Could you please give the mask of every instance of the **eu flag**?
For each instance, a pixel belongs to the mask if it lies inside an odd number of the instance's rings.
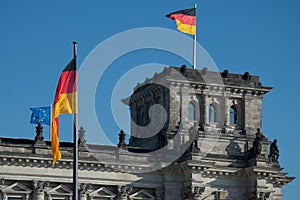
[[[30,109],[32,112],[30,123],[33,124],[38,124],[38,123],[50,125],[50,106],[46,106],[48,107],[44,107],[30,108]]]

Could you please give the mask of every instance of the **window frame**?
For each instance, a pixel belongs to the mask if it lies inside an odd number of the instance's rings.
[[[230,125],[237,125],[238,123],[238,110],[236,106],[237,105],[232,105],[229,110],[229,121]]]
[[[197,116],[196,108],[195,104],[193,102],[189,102],[188,105],[188,111],[187,115],[188,115],[187,117],[189,121],[196,121],[197,119],[196,114]]]
[[[211,123],[216,123],[217,121],[217,110],[216,106],[212,103],[209,105],[208,112],[209,110],[208,117],[208,122]],[[213,115],[213,120],[212,118]]]
[[[7,193],[6,200],[25,200],[25,199],[24,195],[18,195],[8,194]],[[14,198],[15,199],[10,199],[10,198]]]

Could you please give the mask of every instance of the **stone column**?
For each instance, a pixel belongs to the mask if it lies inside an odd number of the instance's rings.
[[[180,93],[181,97],[180,96],[181,104],[181,122],[187,122],[188,120],[188,105],[190,101],[189,98],[190,94],[189,93],[190,89],[190,85],[188,84],[184,84],[182,88],[181,89],[181,95]]]
[[[243,126],[246,132],[246,134],[252,133],[254,136],[254,132],[257,127],[254,125],[253,124],[253,113],[255,112],[255,108],[253,104],[253,100],[249,94],[247,94],[251,92],[252,91],[248,91],[246,95],[244,96],[243,103],[244,110],[243,111],[244,116],[243,117]]]
[[[209,113],[208,100],[208,96],[206,95],[204,95],[204,110],[203,108],[204,114],[204,125],[207,125],[209,120],[208,121]]]
[[[224,103],[225,101],[224,109],[225,107],[225,125],[227,128],[230,124],[230,115],[229,106],[229,102],[228,98],[224,97],[225,99]]]
[[[183,116],[184,118],[183,108],[183,89],[182,88],[180,89],[179,98],[180,96],[179,101],[179,106],[180,104],[179,108],[181,110],[179,112],[180,118],[180,122],[183,122],[184,120]]]
[[[33,190],[34,188],[33,195],[33,199],[38,200],[44,200],[45,196],[45,183],[42,181],[33,181]]]

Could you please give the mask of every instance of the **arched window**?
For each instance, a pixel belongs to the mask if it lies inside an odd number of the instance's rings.
[[[237,111],[236,106],[232,105],[234,106],[231,106],[230,111],[230,124],[237,124]]]
[[[212,104],[210,104],[209,107],[209,122],[216,122],[216,109],[214,105]]]
[[[196,113],[194,105],[191,103],[189,103],[188,106],[188,120],[196,120],[195,115],[196,117]]]

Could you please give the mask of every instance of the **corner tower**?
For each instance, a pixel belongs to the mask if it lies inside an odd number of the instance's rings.
[[[258,76],[251,75],[247,72],[243,74],[237,74],[229,73],[227,69],[221,73],[210,71],[206,68],[199,70],[188,69],[184,66],[165,68],[161,73],[157,73],[151,78],[147,78],[144,83],[138,84],[134,89],[134,93],[123,101],[129,105],[131,114],[131,137],[128,147],[129,151],[136,151],[151,152],[165,147],[171,152],[181,154],[176,161],[182,169],[182,175],[177,175],[183,179],[181,187],[184,199],[202,199],[211,195],[215,196],[215,199],[260,199],[281,199],[281,187],[293,180],[293,177],[287,177],[278,162],[274,160],[274,156],[268,153],[270,141],[262,132],[262,103],[264,95],[273,88],[262,85]],[[168,192],[168,186],[165,191]]]

